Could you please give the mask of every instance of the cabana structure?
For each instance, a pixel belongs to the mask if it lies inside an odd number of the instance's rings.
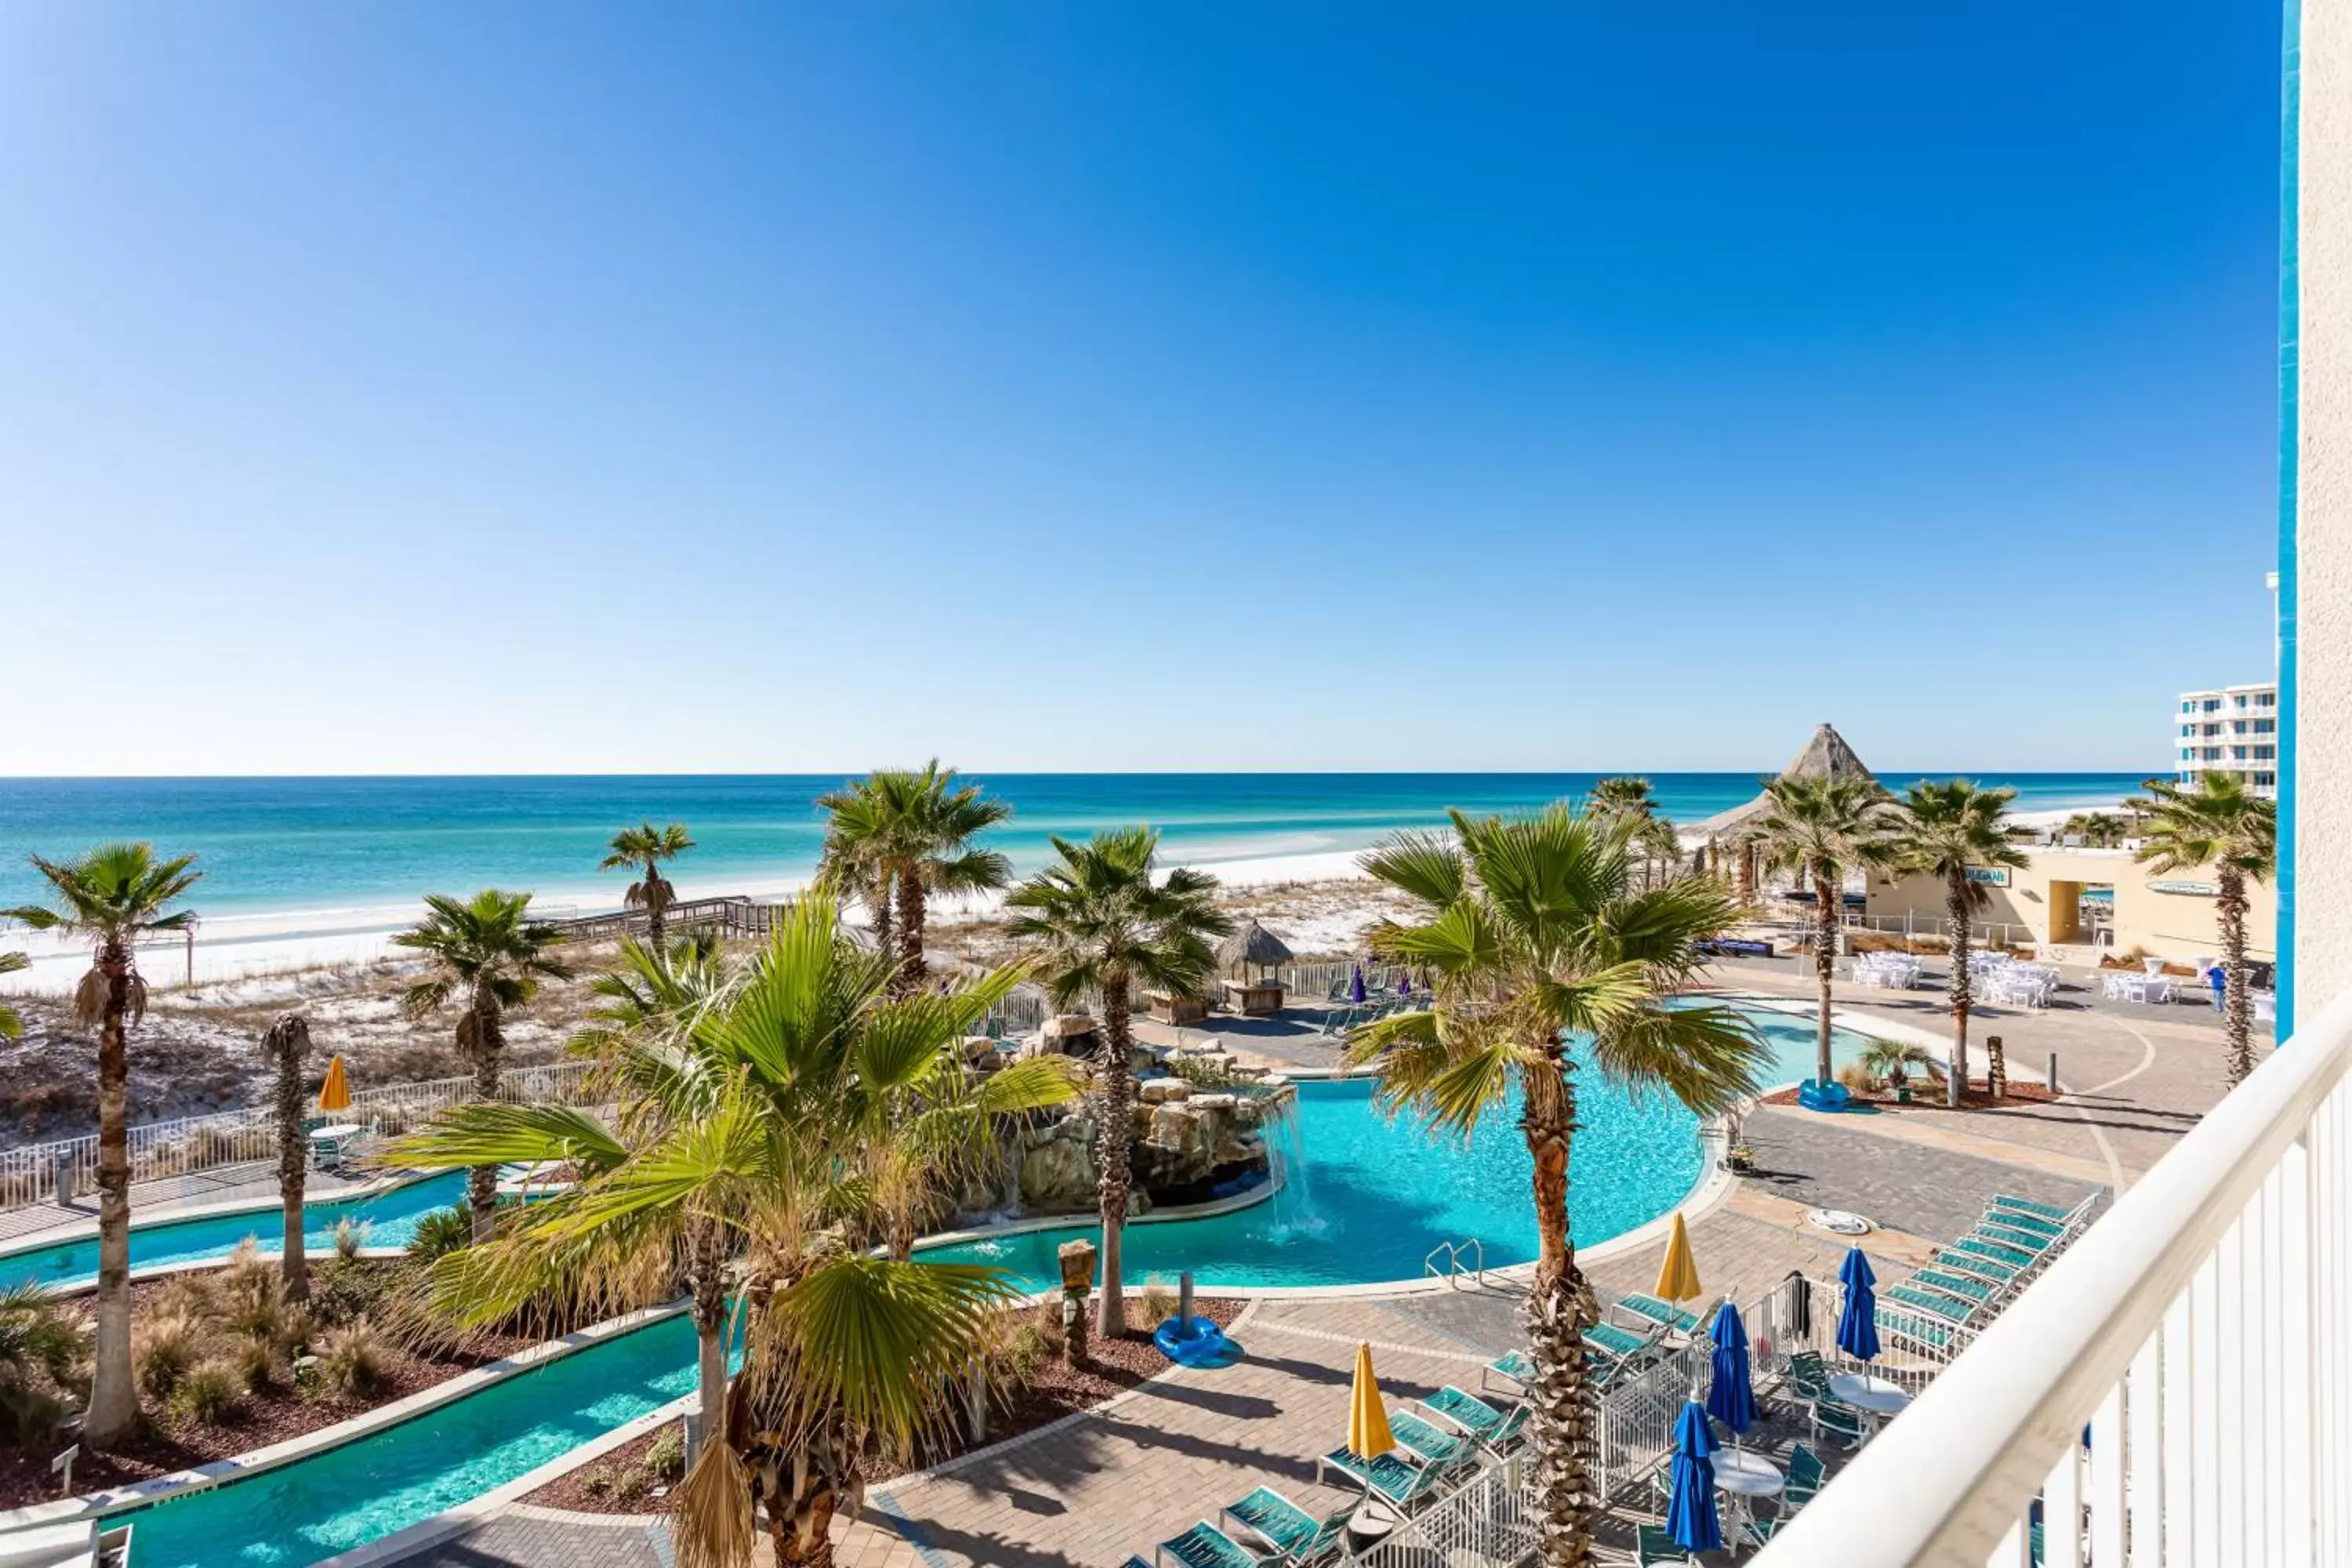
[[[1761,792],[1748,803],[1699,823],[1689,831],[1704,840],[1704,867],[1722,875],[1724,856],[1732,857],[1736,884],[1741,898],[1752,900],[1757,892],[1759,858],[1753,830],[1772,807],[1769,795]],[[1821,723],[1801,752],[1778,776],[1784,780],[1834,778],[1871,780],[1875,777],[1832,723]]]
[[[1271,1016],[1282,1011],[1284,993],[1278,969],[1295,956],[1289,947],[1255,919],[1221,942],[1215,952],[1231,1004],[1245,1016]]]

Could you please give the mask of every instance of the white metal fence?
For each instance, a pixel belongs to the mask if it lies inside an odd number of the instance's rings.
[[[1927,1563],[2062,1568],[2352,1568],[2352,996],[2339,1001],[2283,1044],[2003,1313],[1765,1550],[1770,1568],[1831,1562],[1864,1568]]]
[[[1466,1483],[1404,1520],[1394,1531],[1353,1561],[1374,1568],[1513,1568],[1532,1560],[1538,1544],[1540,1515],[1536,1496],[1517,1459],[1480,1472]]]
[[[134,1183],[192,1174],[235,1164],[276,1159],[278,1128],[274,1108],[260,1107],[135,1126],[127,1131],[131,1179]],[[96,1189],[99,1137],[91,1135],[0,1151],[0,1212],[30,1206],[57,1196],[62,1173],[75,1194]],[[354,1089],[351,1109],[332,1115],[384,1134],[404,1131],[439,1110],[477,1099],[475,1078],[467,1076]],[[598,1098],[590,1088],[588,1061],[571,1061],[510,1068],[501,1074],[499,1098],[502,1102],[584,1105]]]

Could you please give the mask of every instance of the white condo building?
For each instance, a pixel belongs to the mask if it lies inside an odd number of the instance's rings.
[[[2278,684],[2274,681],[2181,693],[2177,710],[2176,777],[2180,785],[2193,787],[2205,773],[2241,773],[2252,793],[2272,797],[2277,794],[2279,728]]]

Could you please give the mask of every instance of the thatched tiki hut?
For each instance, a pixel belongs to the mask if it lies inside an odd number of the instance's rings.
[[[1216,951],[1217,961],[1235,1005],[1246,1016],[1272,1016],[1281,1010],[1285,997],[1278,969],[1295,956],[1288,946],[1255,919],[1222,942]]]
[[[1737,863],[1735,879],[1740,898],[1752,900],[1757,894],[1759,858],[1754,831],[1756,825],[1770,811],[1769,797],[1761,792],[1749,802],[1700,823],[1691,831],[1705,841],[1704,855],[1706,868],[1721,877],[1725,854],[1732,856]],[[1801,752],[1779,775],[1782,779],[1857,778],[1870,781],[1874,776],[1832,724],[1821,723]]]

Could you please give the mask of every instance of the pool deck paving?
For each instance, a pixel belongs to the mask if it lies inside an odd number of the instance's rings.
[[[1411,1400],[1447,1382],[1475,1390],[1482,1363],[1520,1342],[1515,1290],[1505,1278],[1466,1289],[1391,1294],[1259,1298],[1234,1328],[1245,1358],[1223,1371],[1178,1369],[1059,1426],[874,1490],[863,1518],[841,1526],[837,1560],[855,1568],[1024,1568],[1118,1564],[1265,1482],[1312,1508],[1343,1495],[1314,1484],[1314,1457],[1341,1438],[1354,1347],[1368,1341],[1390,1400]],[[2058,1051],[2062,1080],[2083,1092],[1990,1110],[1915,1106],[1882,1114],[1828,1117],[1770,1105],[1754,1110],[1743,1128],[1763,1167],[1692,1220],[1691,1239],[1707,1289],[1751,1301],[1796,1269],[1817,1280],[1832,1277],[1848,1242],[1806,1224],[1813,1206],[1855,1210],[1885,1226],[1865,1242],[1889,1283],[1969,1225],[1996,1192],[2066,1204],[2142,1173],[2221,1096],[2220,1031],[2212,1023],[2056,1008],[2030,1016],[1984,1009],[1974,1034],[2002,1033],[2017,1076],[2034,1079],[2045,1053]],[[407,1561],[440,1568],[593,1568],[667,1563],[657,1527],[513,1506]],[[1840,983],[1837,1004],[1859,1021],[1943,1028],[1942,997],[1861,991]],[[1654,1244],[1602,1256],[1588,1269],[1603,1301],[1651,1286],[1662,1251]],[[1800,1001],[1811,996],[1809,976],[1723,974],[1726,983]],[[1274,1037],[1303,1065],[1325,1065],[1337,1049],[1308,1028]],[[1631,1516],[1621,1511],[1603,1533],[1604,1557],[1626,1561]]]

